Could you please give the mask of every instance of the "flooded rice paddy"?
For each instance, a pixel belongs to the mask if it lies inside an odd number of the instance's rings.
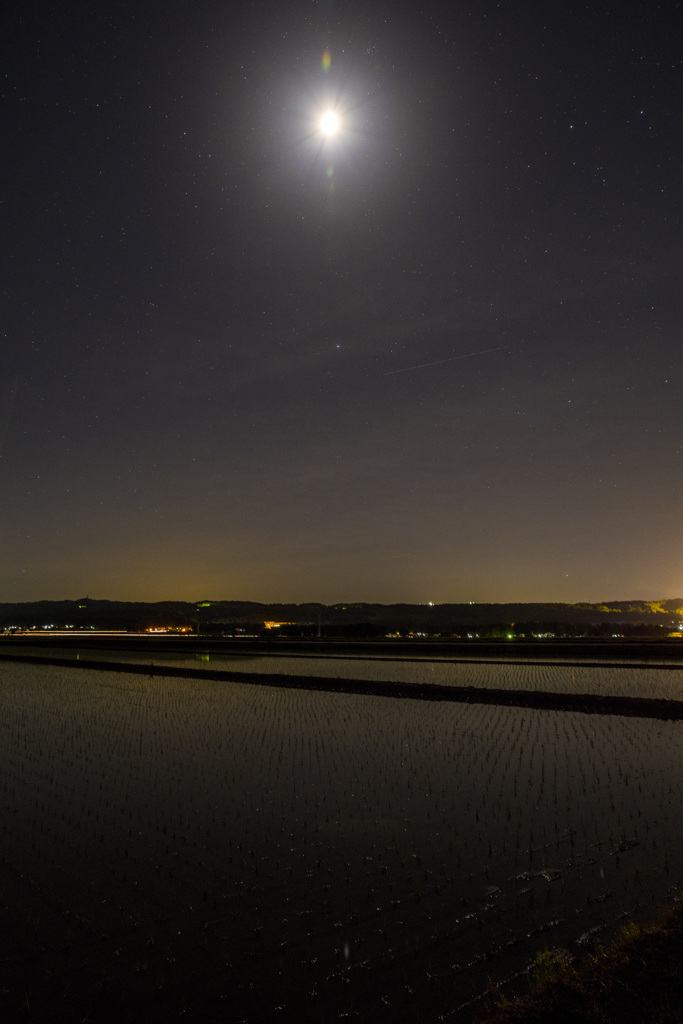
[[[625,917],[646,921],[672,900],[683,875],[683,771],[680,722],[295,690],[261,685],[0,662],[0,1011],[6,1019],[44,1022],[145,1020],[318,1021],[467,1021],[488,984],[523,985],[523,970],[543,947],[561,945],[576,951],[613,934]],[[578,692],[651,694],[622,687],[653,686],[659,696],[679,698],[681,672],[614,668],[407,664],[404,671],[449,672],[449,684],[563,691],[578,676]],[[270,659],[249,659],[235,671],[281,671]],[[355,663],[366,674],[369,664],[344,658],[343,677]]]
[[[79,656],[85,661],[118,662],[202,671],[220,671],[256,675],[279,675],[386,682],[518,691],[531,691],[672,700],[683,700],[683,666],[680,660],[658,664],[605,664],[598,667],[577,663],[495,661],[481,658],[464,660],[416,657],[395,658],[376,656],[249,655],[206,652],[169,653],[162,651],[127,650],[120,647],[112,649],[88,649]],[[74,659],[74,650],[50,648],[48,653],[54,658]],[[45,648],[22,645],[20,653],[42,655],[47,653]]]

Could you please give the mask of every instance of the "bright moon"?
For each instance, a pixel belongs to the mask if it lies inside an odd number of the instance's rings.
[[[339,122],[338,116],[329,110],[322,118],[320,122],[320,127],[323,133],[329,136],[334,134],[338,130]]]

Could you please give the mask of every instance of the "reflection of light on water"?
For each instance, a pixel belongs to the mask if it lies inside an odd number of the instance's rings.
[[[210,662],[210,655],[207,653],[197,653],[195,656],[196,660],[204,662]]]

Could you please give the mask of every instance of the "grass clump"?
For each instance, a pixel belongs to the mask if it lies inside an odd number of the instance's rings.
[[[573,958],[569,952],[562,948],[546,949],[536,955],[532,976],[533,985],[535,989],[543,988],[547,984],[573,972]]]
[[[634,923],[626,924],[615,942],[608,946],[598,948],[587,958],[577,963],[565,949],[545,950],[538,954],[531,976],[531,992],[514,1000],[503,998],[479,1017],[477,1024],[683,1024],[683,906],[677,904],[657,926],[640,927]]]

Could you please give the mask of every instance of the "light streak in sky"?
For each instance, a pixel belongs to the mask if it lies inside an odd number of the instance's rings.
[[[440,360],[403,368],[383,373],[382,376],[386,376],[416,370],[470,357],[493,352],[500,351],[509,347],[509,343],[498,347],[478,351],[450,357]]]

